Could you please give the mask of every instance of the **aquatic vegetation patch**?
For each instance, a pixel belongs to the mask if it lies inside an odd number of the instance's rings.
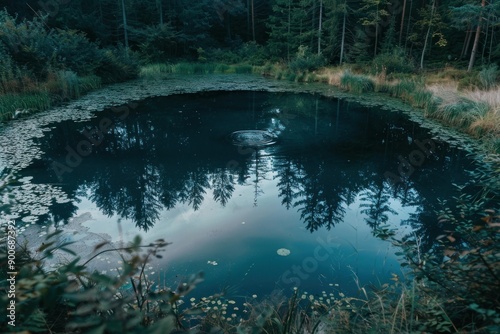
[[[281,256],[286,256],[290,255],[290,250],[285,248],[281,248],[277,250],[277,254]]]

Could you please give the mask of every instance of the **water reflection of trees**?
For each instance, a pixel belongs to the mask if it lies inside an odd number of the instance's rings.
[[[358,200],[363,218],[372,229],[389,221],[389,215],[398,213],[391,207],[391,201],[399,201],[403,207],[414,207],[416,212],[404,222],[423,235],[425,244],[430,245],[437,232],[432,220],[438,198],[450,190],[450,178],[460,178],[465,160],[457,161],[463,153],[441,144],[436,153],[403,184],[392,186],[383,178],[386,171],[398,172],[398,155],[406,155],[416,148],[412,140],[428,138],[426,131],[414,126],[403,116],[386,112],[378,114],[345,102],[335,102],[308,95],[279,94],[272,96],[256,93],[240,93],[229,99],[216,94],[187,101],[176,97],[170,100],[167,108],[164,101],[152,100],[145,102],[137,113],[132,113],[125,122],[117,122],[115,128],[81,165],[65,177],[63,189],[72,198],[82,195],[88,196],[102,212],[109,216],[117,215],[134,221],[138,227],[147,230],[159,220],[161,211],[185,204],[197,211],[208,196],[224,207],[231,200],[237,184],[254,187],[254,204],[257,204],[264,183],[274,179],[282,205],[291,210],[297,210],[308,230],[315,231],[322,227],[330,229],[343,220],[348,206]],[[46,167],[49,172],[39,176],[39,182],[57,182],[49,167],[49,160],[63,161],[66,144],[75,146],[82,138],[81,125],[65,122],[43,139],[46,150]],[[243,128],[268,128],[279,134],[280,142],[271,148],[244,151],[232,145],[221,135]],[[74,214],[75,208],[63,210],[60,206],[53,206],[52,213],[59,220],[67,220]],[[234,112],[234,99],[239,99],[240,105],[247,106],[250,111],[245,114]],[[142,113],[146,109],[155,110],[160,108],[169,109],[163,113]],[[218,115],[210,110],[215,107],[212,100],[217,100]],[[89,127],[95,127],[99,119],[90,122]],[[202,108],[203,112],[185,112]]]

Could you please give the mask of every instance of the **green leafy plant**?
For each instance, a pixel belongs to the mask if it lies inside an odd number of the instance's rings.
[[[65,332],[130,333],[168,333],[176,329],[182,329],[184,313],[180,312],[178,307],[181,303],[181,298],[193,290],[203,279],[202,273],[193,275],[183,282],[174,290],[165,287],[160,289],[156,288],[153,283],[145,274],[145,266],[153,257],[161,257],[160,253],[169,244],[162,240],[146,245],[141,245],[141,238],[137,237],[126,247],[118,248],[112,247],[106,242],[100,244],[95,247],[95,254],[84,263],[71,248],[71,242],[62,242],[58,239],[63,231],[59,230],[49,235],[35,253],[31,253],[27,244],[18,245],[16,252],[16,265],[19,269],[16,278],[16,330],[35,332]],[[111,276],[93,271],[90,267],[92,260],[106,252],[118,252],[123,262],[117,276]],[[49,269],[48,262],[55,254],[68,253],[72,258],[66,263],[60,264],[54,269]],[[0,262],[3,268],[7,261],[5,228],[0,230]],[[2,277],[0,303],[2,307],[6,307],[7,299],[6,271],[2,271]],[[0,330],[7,333],[7,324],[3,321]],[[133,289],[126,289],[128,283]]]
[[[498,176],[487,167],[484,174],[480,168],[477,176],[473,176],[475,186],[457,186],[462,193],[451,201],[442,202],[443,209],[438,213],[438,224],[443,227],[444,233],[437,237],[439,244],[427,252],[423,252],[420,246],[420,239],[415,234],[395,243],[405,251],[399,255],[404,255],[407,261],[403,264],[410,266],[416,279],[425,281],[429,289],[436,292],[436,296],[440,295],[443,302],[440,307],[447,310],[448,316],[456,326],[462,327],[481,328],[488,330],[500,325],[500,313],[498,296],[497,292],[500,288],[500,261],[498,250],[500,231],[500,208],[492,209],[484,209],[495,205],[493,200],[498,194]],[[470,189],[480,189],[474,192]],[[477,184],[483,185],[477,188]],[[494,175],[487,177],[483,175]]]

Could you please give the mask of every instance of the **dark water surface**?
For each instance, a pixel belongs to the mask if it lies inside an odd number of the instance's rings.
[[[89,231],[110,236],[114,243],[128,241],[140,233],[146,242],[161,238],[171,242],[162,259],[152,264],[148,273],[162,284],[173,286],[184,276],[203,270],[207,279],[195,291],[194,295],[211,294],[227,287],[234,296],[265,295],[278,288],[288,292],[295,286],[310,293],[356,293],[355,277],[363,285],[387,281],[392,273],[401,274],[394,247],[388,242],[376,237],[384,226],[397,227],[399,236],[416,232],[422,239],[423,249],[429,248],[441,230],[434,213],[438,208],[438,199],[453,196],[453,184],[468,180],[465,171],[473,167],[465,152],[441,142],[430,140],[431,135],[401,113],[363,107],[355,103],[307,94],[248,92],[213,92],[150,98],[127,109],[105,110],[86,122],[63,121],[54,125],[38,142],[43,149],[42,157],[23,171],[23,176],[32,176],[31,183],[58,184],[71,201],[53,204],[47,214],[53,221],[68,222],[71,217],[89,214],[93,218],[84,222]],[[252,147],[253,136],[246,137],[241,147],[233,132],[263,129],[267,145]],[[284,248],[291,253],[286,256],[279,255],[278,250]],[[97,130],[109,128],[109,132],[101,137]],[[71,234],[68,239],[77,241],[82,236]],[[109,271],[119,266],[114,263],[109,265]],[[395,177],[406,176],[400,183]]]

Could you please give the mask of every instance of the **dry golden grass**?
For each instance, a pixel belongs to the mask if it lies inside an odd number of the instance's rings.
[[[474,136],[480,136],[487,135],[495,137],[500,137],[500,87],[497,87],[488,91],[474,90],[458,91],[458,83],[453,81],[447,81],[449,82],[438,84],[431,84],[426,86],[427,90],[431,91],[433,95],[441,99],[439,109],[442,110],[452,105],[456,105],[460,103],[460,100],[464,99],[479,103],[484,103],[488,105],[488,111],[483,115],[480,114],[476,115],[476,119],[471,123],[467,130],[467,132]]]
[[[500,138],[500,87],[496,87],[487,91],[476,90],[463,92],[465,97],[473,101],[487,103],[490,107],[488,112],[482,117],[480,117],[471,124],[470,128],[471,134],[478,135],[489,134],[496,138]]]
[[[487,91],[476,90],[472,91],[466,91],[462,94],[469,99],[478,102],[484,102],[488,104],[492,109],[496,109],[500,108],[500,87],[496,87],[492,89]]]
[[[447,66],[443,70],[433,73],[426,73],[426,82],[430,85],[453,85],[458,84],[458,81],[468,75],[468,71],[459,69]]]
[[[426,89],[430,91],[434,96],[441,99],[443,104],[447,105],[457,103],[459,100],[458,84],[453,82],[449,81],[445,83],[434,83],[426,85]]]
[[[500,107],[494,109],[490,109],[488,113],[483,116],[476,119],[470,126],[469,131],[474,135],[479,136],[485,134],[489,134],[496,138],[500,138]]]
[[[322,80],[320,81],[326,82],[330,85],[338,87],[340,87],[340,80],[344,72],[344,70],[340,68],[324,68],[317,72],[318,77]]]

